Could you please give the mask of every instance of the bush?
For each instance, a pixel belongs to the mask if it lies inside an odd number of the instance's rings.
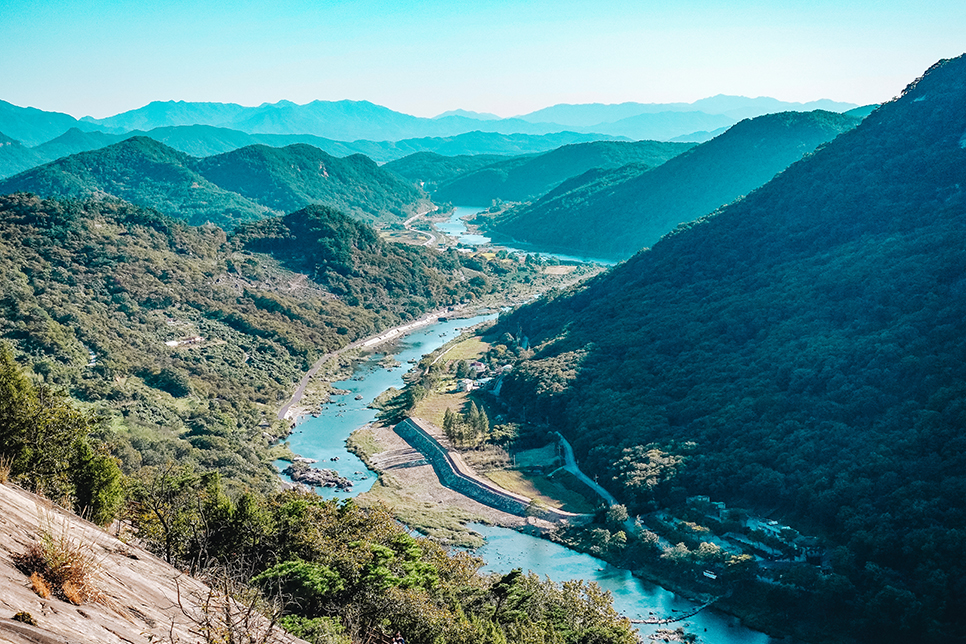
[[[71,537],[66,523],[57,535],[49,527],[42,530],[40,542],[29,545],[25,552],[13,557],[15,563],[22,572],[30,577],[32,588],[42,597],[48,597],[51,593],[61,599],[78,605],[83,603],[103,601],[103,597],[97,585],[99,566],[94,554],[93,543],[83,543]]]

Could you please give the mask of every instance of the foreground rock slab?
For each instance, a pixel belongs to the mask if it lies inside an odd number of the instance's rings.
[[[24,643],[121,644],[160,642],[204,642],[196,633],[203,603],[213,594],[211,588],[174,568],[143,549],[123,542],[96,526],[54,505],[49,501],[11,485],[0,485],[0,643],[19,644]],[[103,602],[77,605],[52,597],[45,599],[35,594],[27,577],[15,566],[13,558],[38,541],[44,529],[57,537],[63,536],[91,550],[97,563],[96,583],[103,597]],[[302,641],[277,630],[267,641],[298,643]],[[13,615],[27,611],[36,623],[35,627],[12,619]]]

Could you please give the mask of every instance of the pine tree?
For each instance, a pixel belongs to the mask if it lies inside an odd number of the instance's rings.
[[[443,428],[445,434],[449,440],[455,444],[457,441],[457,432],[459,421],[458,416],[451,409],[447,408],[444,415]]]

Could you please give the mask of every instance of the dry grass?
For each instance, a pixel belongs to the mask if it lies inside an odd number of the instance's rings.
[[[556,443],[551,443],[543,447],[516,452],[513,456],[515,466],[520,468],[535,467],[556,467],[561,461],[557,453],[558,449]]]
[[[94,552],[94,543],[84,543],[72,537],[66,523],[58,533],[51,529],[49,520],[48,526],[42,530],[41,540],[30,545],[24,553],[14,556],[15,563],[23,573],[30,576],[31,585],[36,593],[42,597],[48,597],[52,594],[63,600],[79,605],[84,603],[99,602],[103,597],[97,583],[100,566]]]
[[[45,579],[40,574],[35,571],[30,574],[29,581],[30,581],[32,590],[40,597],[46,599],[51,596],[51,590]]]
[[[566,487],[557,481],[541,476],[530,476],[514,470],[489,471],[485,475],[503,488],[528,497],[545,506],[576,513],[588,513],[594,511],[594,506],[585,496]]]
[[[417,403],[412,413],[415,417],[424,419],[442,428],[446,410],[449,409],[460,414],[469,403],[469,394],[465,392],[445,391],[435,390]]]
[[[576,269],[576,266],[570,265],[560,265],[556,266],[548,266],[543,269],[543,273],[549,275],[566,275],[572,272]]]
[[[13,460],[12,456],[4,456],[0,458],[0,484],[5,484],[9,481],[12,468]]]
[[[383,473],[368,493],[357,497],[357,502],[364,507],[371,506],[381,502],[391,507],[394,514],[399,520],[411,528],[446,545],[476,548],[483,544],[482,537],[467,527],[467,523],[483,521],[484,518],[462,508],[437,502],[422,501],[414,496],[417,490],[402,485],[393,476]]]
[[[461,360],[475,360],[479,358],[490,349],[490,345],[482,340],[477,336],[471,336],[455,344],[446,354],[441,361],[445,363]]]

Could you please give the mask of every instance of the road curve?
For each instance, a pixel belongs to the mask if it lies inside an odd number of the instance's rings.
[[[559,432],[555,432],[564,450],[565,462],[564,468],[583,482],[605,500],[609,505],[613,505],[617,504],[616,499],[608,492],[598,484],[583,473],[577,465],[572,448],[568,441]]]

